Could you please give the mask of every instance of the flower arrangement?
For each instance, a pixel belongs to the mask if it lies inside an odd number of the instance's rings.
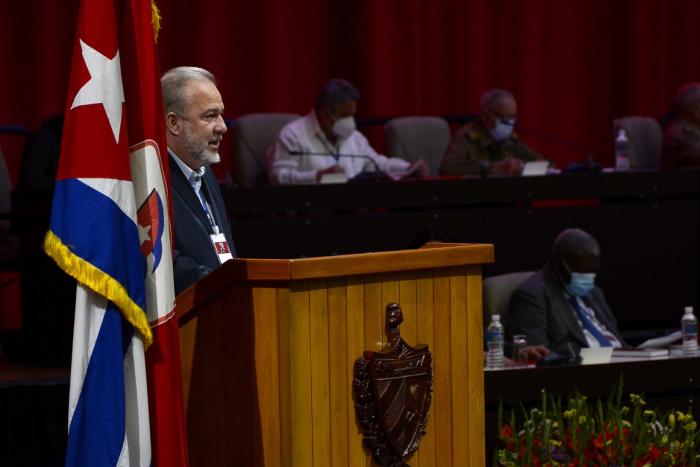
[[[657,410],[648,410],[643,395],[633,394],[623,398],[621,381],[605,404],[602,400],[592,403],[578,392],[563,407],[561,399],[550,398],[542,391],[541,408],[535,408],[528,412],[522,407],[521,427],[517,429],[516,412],[511,411],[509,420],[504,423],[502,406],[499,412],[499,443],[494,458],[494,465],[513,467],[518,466],[624,466],[645,467],[668,466],[700,466],[700,453],[698,449],[700,434],[697,429],[697,424],[690,412],[672,411],[662,414]]]

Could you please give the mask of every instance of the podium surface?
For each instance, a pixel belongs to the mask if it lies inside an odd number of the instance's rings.
[[[484,466],[484,418],[481,265],[493,261],[493,245],[463,244],[431,244],[417,250],[411,250],[288,260],[239,259],[230,261],[176,298],[180,324],[181,354],[191,465],[300,466],[374,466],[370,454],[362,447],[362,435],[356,421],[352,391],[353,363],[366,350],[381,351],[386,343],[384,314],[387,303],[397,302],[403,310],[402,336],[409,344],[427,344],[433,356],[433,394],[427,431],[416,454],[405,460],[412,466]]]

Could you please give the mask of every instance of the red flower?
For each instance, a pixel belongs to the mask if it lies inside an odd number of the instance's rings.
[[[604,443],[602,438],[602,434],[598,434],[592,441],[593,446],[597,449],[601,449],[604,447]]]
[[[660,450],[653,444],[651,444],[649,449],[648,456],[651,460],[655,461],[659,459],[661,456],[661,450]]]
[[[508,439],[511,439],[513,436],[513,431],[511,427],[507,424],[504,424],[501,429],[501,434],[500,432],[501,437]]]

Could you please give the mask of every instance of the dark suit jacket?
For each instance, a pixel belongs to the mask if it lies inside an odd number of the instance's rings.
[[[179,293],[209,273],[220,265],[209,236],[214,232],[203,208],[197,196],[182,171],[173,157],[169,156],[170,177],[172,190],[174,244],[173,249],[173,261],[175,292]],[[202,180],[205,194],[212,208],[215,221],[220,230],[225,236],[234,258],[236,254],[226,209],[220,189],[211,170],[207,170]]]
[[[562,287],[551,269],[546,266],[526,280],[511,296],[505,326],[508,343],[514,334],[526,334],[528,345],[543,345],[560,354],[569,355],[568,342],[571,346],[578,355],[581,347],[588,347],[587,342],[572,306],[568,301]],[[625,345],[618,331],[616,321],[600,288],[596,287],[584,300],[589,307],[593,309],[598,320]]]

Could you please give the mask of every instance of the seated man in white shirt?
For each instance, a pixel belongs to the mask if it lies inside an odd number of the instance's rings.
[[[624,342],[617,329],[617,324],[601,289],[594,285],[600,262],[600,246],[594,237],[581,229],[566,229],[556,237],[549,260],[545,266],[522,284],[511,297],[505,329],[508,341],[516,334],[526,334],[528,344],[543,346],[562,355],[578,354],[581,347],[598,347],[602,346],[625,347]]]
[[[362,134],[356,130],[354,116],[360,95],[356,88],[349,82],[339,79],[333,79],[325,84],[317,97],[314,109],[307,115],[288,124],[280,131],[276,143],[268,149],[267,159],[269,166],[268,172],[271,184],[307,184],[319,182],[325,174],[345,174],[349,180],[361,173],[380,171],[397,178],[411,171],[420,176],[426,176],[428,172],[427,165],[422,161],[413,165],[402,159],[385,157],[376,153]]]

